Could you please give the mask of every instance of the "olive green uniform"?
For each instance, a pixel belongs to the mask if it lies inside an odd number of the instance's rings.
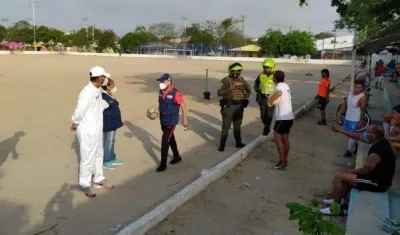
[[[248,83],[244,79],[243,77],[234,78],[227,76],[220,81],[218,92],[218,96],[223,97],[220,101],[221,108],[222,122],[222,126],[220,144],[220,148],[222,152],[226,143],[228,136],[230,128],[233,122],[234,136],[236,143],[236,147],[242,147],[244,146],[241,140],[241,128],[243,117],[244,109],[246,105],[247,108],[248,101],[247,99],[251,93],[251,89]],[[235,88],[231,90],[229,88],[231,84],[235,84]]]

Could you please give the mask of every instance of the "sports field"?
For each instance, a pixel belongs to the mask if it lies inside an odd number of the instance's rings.
[[[0,221],[7,226],[0,226],[0,234],[33,234],[49,229],[49,234],[93,234],[114,234],[110,229],[117,224],[126,225],[143,215],[164,200],[181,189],[199,176],[202,169],[210,168],[223,160],[235,151],[233,137],[230,137],[225,153],[219,153],[216,149],[218,144],[221,119],[219,114],[218,99],[215,95],[219,80],[226,75],[229,62],[192,60],[154,59],[114,57],[97,57],[50,55],[0,55],[0,83],[2,87],[0,109],[2,113],[0,120],[2,124],[0,136]],[[125,126],[117,131],[116,154],[126,163],[113,170],[105,170],[106,178],[117,186],[113,191],[96,191],[97,197],[93,199],[85,198],[77,188],[78,150],[75,133],[70,131],[71,115],[75,107],[78,95],[83,86],[87,84],[89,69],[96,65],[102,66],[111,73],[118,89],[116,96],[119,102]],[[150,121],[145,115],[148,106],[157,105],[158,89],[157,77],[164,72],[170,73],[177,88],[183,92],[187,102],[192,130],[184,131],[182,126],[176,129],[176,137],[183,160],[179,165],[169,167],[165,173],[156,173],[155,168],[159,160],[161,132],[158,121]],[[349,66],[333,66],[278,64],[278,68],[285,72],[292,91],[294,110],[315,96],[320,69],[329,68],[334,84],[350,72]],[[259,113],[252,94],[250,107],[246,109],[242,132],[244,143],[249,142],[259,135],[262,126],[259,119]],[[244,69],[243,74],[251,86],[261,67],[260,63],[243,63]],[[201,98],[205,88],[205,69],[209,69],[209,88],[213,98],[207,102]],[[314,76],[304,76],[310,71]]]

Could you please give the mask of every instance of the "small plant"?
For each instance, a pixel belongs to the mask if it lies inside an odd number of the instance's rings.
[[[340,211],[340,206],[334,202],[330,207],[332,214],[329,220],[325,220],[322,213],[317,209],[319,202],[317,198],[313,198],[310,204],[291,203],[287,203],[286,206],[290,211],[289,220],[298,220],[299,230],[304,235],[345,235],[345,230],[341,227],[332,221],[332,216],[339,215]]]

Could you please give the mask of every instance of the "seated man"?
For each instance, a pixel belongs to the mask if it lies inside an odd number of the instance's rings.
[[[367,143],[371,144],[368,154],[367,161],[363,167],[345,172],[341,172],[335,175],[333,181],[333,199],[325,200],[322,202],[329,207],[332,203],[343,204],[346,197],[352,188],[355,188],[361,190],[375,192],[386,192],[391,185],[393,176],[395,172],[396,158],[392,148],[388,140],[384,136],[384,131],[382,126],[374,125],[369,125],[364,133],[360,133],[343,130],[341,126],[332,126],[331,130],[342,134],[350,138]],[[322,209],[319,211],[326,215],[331,215],[330,207]]]
[[[398,125],[400,121],[400,114],[394,112],[392,113],[385,113],[380,116],[383,118],[383,125],[385,133],[385,135],[392,135],[390,134],[394,128],[398,127]]]

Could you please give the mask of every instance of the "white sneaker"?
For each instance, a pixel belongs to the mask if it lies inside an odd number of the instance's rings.
[[[329,206],[333,204],[334,203],[334,199],[324,199],[322,202],[324,205]],[[343,205],[345,204],[345,200],[343,199],[341,199],[341,203],[339,204]]]
[[[320,212],[324,215],[332,215],[332,213],[330,209],[330,207],[325,208],[321,209],[320,208]],[[346,210],[341,210],[339,214],[339,216],[342,216],[347,215],[348,211]]]

